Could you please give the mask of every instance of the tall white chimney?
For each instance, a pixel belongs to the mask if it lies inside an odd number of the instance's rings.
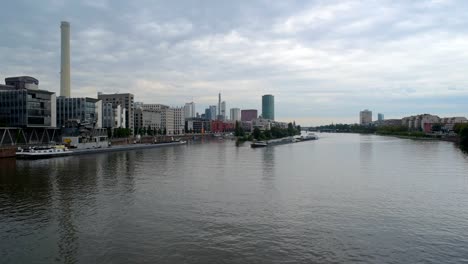
[[[70,23],[62,20],[61,25],[61,69],[60,74],[61,78],[60,87],[60,96],[63,96],[69,98],[71,93],[70,84]]]

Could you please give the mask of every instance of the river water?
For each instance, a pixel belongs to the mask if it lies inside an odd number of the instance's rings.
[[[320,140],[253,150],[246,144],[237,148],[233,141],[213,140],[163,148],[28,161],[0,160],[0,263],[315,263],[346,263],[350,262],[379,263],[455,263],[468,262],[468,157],[451,143],[435,141],[419,141],[369,135],[345,134],[319,134]]]

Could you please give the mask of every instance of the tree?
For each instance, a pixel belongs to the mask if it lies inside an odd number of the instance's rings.
[[[255,127],[253,131],[253,136],[255,139],[259,139],[261,135],[261,132],[259,128],[257,127]]]
[[[288,130],[288,136],[292,136],[295,135],[295,131],[294,127],[292,123],[288,123],[288,127],[287,132]]]
[[[456,125],[456,126],[454,129],[459,136],[460,138],[460,146],[464,151],[468,151],[468,124],[458,124],[460,125]]]
[[[264,133],[263,133],[266,139],[271,139],[272,137],[271,131],[269,130],[265,130]]]
[[[239,121],[236,121],[235,126],[235,136],[238,137],[242,137],[246,134],[245,133],[242,126]]]

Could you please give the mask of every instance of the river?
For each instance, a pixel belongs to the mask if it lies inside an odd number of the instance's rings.
[[[315,263],[351,262],[376,263],[455,263],[468,262],[468,156],[451,143],[436,141],[422,141],[370,135],[344,134],[319,134],[320,140],[251,150],[247,143],[237,148],[231,140],[213,140],[180,146],[29,161],[0,160],[0,263]]]

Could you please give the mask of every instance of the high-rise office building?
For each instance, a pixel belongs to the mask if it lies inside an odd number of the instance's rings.
[[[212,120],[216,120],[217,114],[217,107],[215,105],[211,105],[210,107],[209,105],[209,119]]]
[[[238,108],[231,108],[230,111],[230,120],[233,121],[241,121],[241,110]]]
[[[195,107],[195,103],[193,102],[189,102],[191,103],[186,103],[184,107],[184,116],[186,119],[189,118],[194,118],[196,116]]]
[[[363,125],[368,125],[372,123],[372,111],[366,109],[360,112],[360,124]]]
[[[274,97],[275,96],[267,94],[269,95],[263,95],[262,98],[262,118],[272,120],[274,120]]]
[[[220,118],[217,118],[221,120],[225,120],[227,119],[226,112],[226,102],[224,101],[221,102]]]

